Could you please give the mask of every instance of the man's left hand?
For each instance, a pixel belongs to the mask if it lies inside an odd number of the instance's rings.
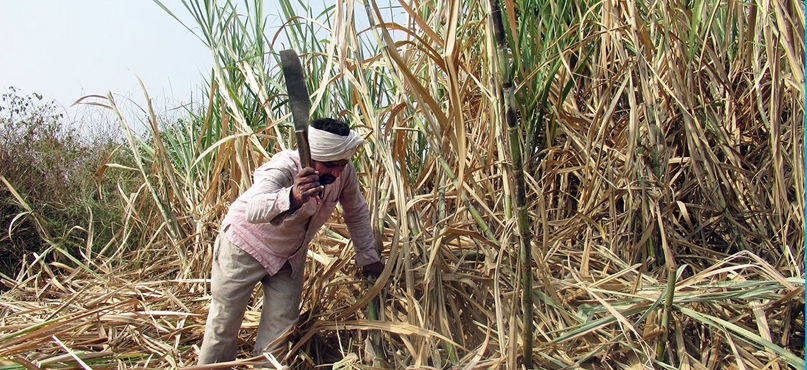
[[[363,266],[362,270],[365,277],[372,277],[377,278],[383,272],[384,268],[384,264],[381,262],[375,262],[368,265]]]

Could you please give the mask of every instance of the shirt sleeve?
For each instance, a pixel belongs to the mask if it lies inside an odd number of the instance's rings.
[[[275,223],[297,221],[301,218],[311,217],[310,207],[300,207],[292,213],[285,214],[290,208],[290,196],[297,165],[289,158],[282,158],[278,156],[256,169],[254,183],[244,195],[246,199],[245,219],[251,223],[264,223],[271,222]]]
[[[343,216],[352,240],[356,254],[356,262],[358,266],[365,266],[380,261],[380,257],[376,247],[376,241],[372,231],[369,211],[365,199],[361,193],[358,182],[357,176],[352,164],[348,164],[349,170],[342,174],[345,178],[344,185],[339,200],[343,210]]]

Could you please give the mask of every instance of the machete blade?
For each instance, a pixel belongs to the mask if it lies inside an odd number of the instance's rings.
[[[308,142],[308,136],[309,114],[311,105],[301,63],[297,54],[293,49],[289,49],[280,51],[281,66],[286,84],[293,121],[295,128],[295,135],[297,142],[302,167],[312,167]]]

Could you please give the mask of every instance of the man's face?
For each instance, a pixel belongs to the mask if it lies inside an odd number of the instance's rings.
[[[314,169],[319,172],[319,181],[321,185],[327,185],[333,183],[339,176],[349,162],[348,160],[340,160],[338,161],[331,161],[327,162],[313,161]]]

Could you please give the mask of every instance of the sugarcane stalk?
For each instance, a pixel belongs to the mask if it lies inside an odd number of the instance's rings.
[[[663,331],[661,340],[657,342],[656,353],[656,360],[662,362],[664,359],[669,339],[669,333],[673,332],[672,318],[672,314],[677,276],[677,264],[675,260],[674,252],[667,243],[663,228],[660,209],[657,209],[657,221],[660,229],[662,230],[660,234],[661,242],[665,259],[665,264],[668,280],[665,295],[664,309],[661,326]]]
[[[381,332],[374,330],[368,334],[371,348],[369,348],[372,354],[372,361],[373,367],[381,368],[386,362],[385,354],[384,354],[381,341]],[[380,293],[368,301],[367,310],[367,317],[369,321],[379,321],[380,319],[379,310],[381,309],[380,298]],[[367,284],[367,290],[371,289],[376,282],[376,278],[370,278]]]
[[[533,308],[532,265],[531,244],[532,234],[529,224],[529,217],[526,202],[526,189],[523,169],[522,144],[519,133],[514,84],[510,72],[510,64],[508,58],[508,47],[502,21],[501,8],[497,0],[489,0],[494,34],[497,46],[498,81],[501,83],[500,100],[504,107],[505,120],[507,124],[509,146],[512,163],[511,169],[515,187],[515,202],[517,222],[519,237],[519,255],[522,297],[522,317],[523,365],[527,368],[532,368],[533,330]]]

